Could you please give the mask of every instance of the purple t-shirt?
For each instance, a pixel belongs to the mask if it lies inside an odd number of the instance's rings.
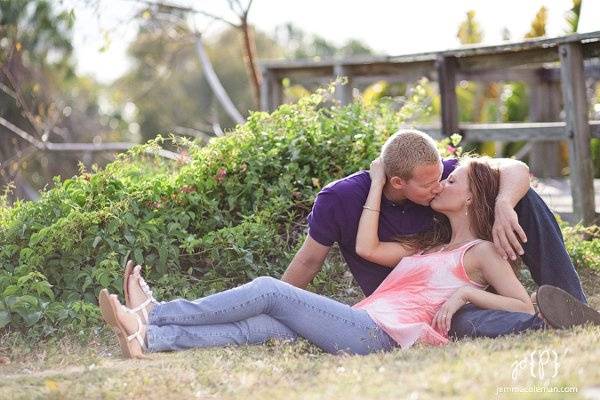
[[[337,241],[342,254],[352,273],[365,295],[370,295],[393,269],[367,261],[356,254],[355,248],[358,226],[365,202],[370,189],[371,181],[369,171],[360,171],[349,176],[333,182],[324,187],[316,197],[312,210],[308,217],[309,235],[322,245],[331,246]],[[378,233],[381,241],[391,241],[397,236],[418,233],[431,228],[432,224],[433,212],[430,207],[419,205],[408,200],[398,205],[382,196]],[[454,159],[443,160],[444,168],[442,179],[446,178],[453,170],[458,162]]]

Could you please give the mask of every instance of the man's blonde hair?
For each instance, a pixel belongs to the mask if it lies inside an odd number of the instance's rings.
[[[414,168],[423,165],[431,165],[440,162],[441,158],[435,142],[431,137],[420,131],[413,129],[402,129],[390,136],[383,146],[381,151],[381,155],[386,175],[390,178],[396,176],[408,181],[412,177]]]

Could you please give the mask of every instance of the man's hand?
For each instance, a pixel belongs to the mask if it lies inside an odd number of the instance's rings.
[[[524,243],[528,240],[525,233],[519,224],[517,215],[510,203],[499,198],[496,202],[495,209],[495,219],[492,231],[492,236],[495,249],[505,260],[509,259],[515,260],[518,255],[525,254],[519,240]]]

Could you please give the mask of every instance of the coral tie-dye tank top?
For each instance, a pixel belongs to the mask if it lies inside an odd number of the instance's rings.
[[[456,290],[464,286],[472,286],[479,289],[486,288],[468,278],[463,263],[463,258],[466,251],[482,240],[474,240],[458,248],[448,251],[444,250],[428,254],[419,254],[403,258],[374,292],[368,297],[353,306],[353,308],[366,310],[372,319],[403,348],[407,348],[418,342],[433,345],[442,345],[448,342],[447,334],[439,331],[431,326],[434,316],[441,307]]]

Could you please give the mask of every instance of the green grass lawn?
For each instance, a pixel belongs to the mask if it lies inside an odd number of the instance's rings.
[[[72,337],[55,338],[48,342],[29,344],[14,334],[2,336],[0,354],[8,358],[9,363],[0,365],[0,399],[94,399],[98,398],[181,399],[418,399],[456,398],[477,399],[600,399],[600,327],[583,327],[567,331],[542,331],[495,339],[462,340],[440,348],[418,346],[409,350],[366,356],[334,356],[323,353],[305,342],[289,343],[270,343],[264,346],[248,346],[239,348],[199,349],[175,353],[150,354],[151,360],[123,360],[111,333],[102,327],[91,339],[82,342]],[[587,270],[580,273],[593,307],[600,308],[600,273]],[[554,392],[550,390],[577,390],[576,393]],[[511,388],[522,392],[502,393]]]

